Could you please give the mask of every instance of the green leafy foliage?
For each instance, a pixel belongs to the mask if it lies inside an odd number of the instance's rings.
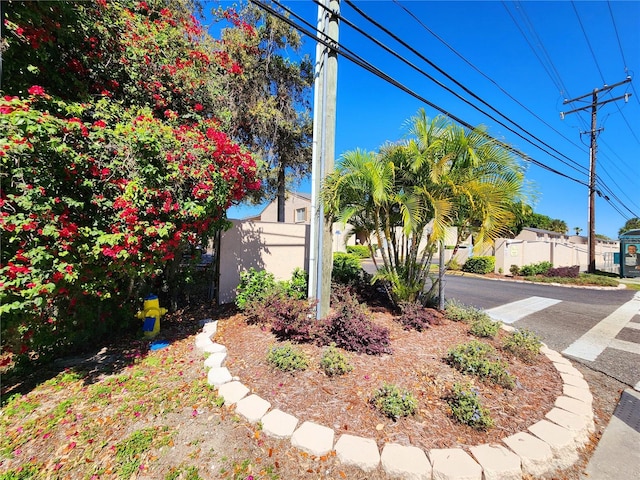
[[[519,276],[520,274],[520,268],[518,265],[512,264],[510,267],[510,271],[511,275],[515,276]]]
[[[264,270],[255,270],[253,267],[248,270],[240,273],[240,282],[236,290],[236,298],[235,302],[237,307],[241,310],[245,310],[249,303],[260,302],[276,290],[276,282],[273,274]]]
[[[267,356],[267,362],[276,368],[285,372],[292,372],[298,370],[305,370],[308,366],[308,359],[304,353],[296,349],[289,343],[282,346],[275,346],[270,349]]]
[[[539,354],[542,343],[540,337],[533,332],[527,329],[519,329],[509,334],[504,341],[503,346],[504,349],[512,353],[527,363],[532,363],[535,361]]]
[[[349,362],[349,357],[336,348],[335,344],[330,344],[324,351],[320,361],[320,365],[324,372],[329,376],[334,376],[343,375],[353,370],[353,366]]]
[[[343,284],[354,284],[359,282],[362,277],[362,270],[359,258],[357,255],[348,253],[337,252],[333,254],[333,260],[332,281]]]
[[[369,402],[380,412],[386,416],[395,420],[401,417],[412,415],[417,410],[418,402],[414,395],[409,391],[392,384],[384,384],[382,387],[375,391]]]
[[[0,480],[30,480],[38,478],[38,473],[42,471],[42,466],[26,463],[16,469],[14,469],[0,473]]]
[[[553,266],[551,262],[543,261],[538,263],[525,265],[520,268],[520,275],[527,277],[531,276],[540,275],[545,275]]]
[[[469,330],[471,334],[478,337],[489,338],[494,338],[497,334],[501,327],[501,322],[497,321],[493,321],[488,315],[484,314],[473,320]]]
[[[508,364],[497,359],[496,351],[491,345],[475,340],[454,347],[449,350],[446,358],[448,363],[461,372],[479,377],[480,379],[494,383],[508,389],[514,388],[515,384],[515,380],[507,371]]]
[[[168,441],[167,434],[167,429],[153,428],[148,428],[141,430],[137,430],[124,440],[117,444],[115,453],[116,459],[119,465],[117,474],[120,479],[128,479],[139,471],[141,465],[143,460],[142,456],[155,444],[158,445]]]
[[[486,430],[492,427],[494,424],[489,411],[481,405],[477,388],[455,383],[450,396],[446,399],[451,409],[452,416],[459,422],[479,430]]]
[[[445,305],[445,314],[448,319],[455,321],[460,321],[466,323],[470,323],[483,317],[486,314],[481,310],[474,307],[465,305],[457,300],[454,299],[446,301]]]
[[[282,282],[281,285],[285,295],[293,298],[302,299],[307,298],[308,290],[308,273],[304,269],[296,268],[293,272],[290,280]]]
[[[483,274],[492,273],[495,268],[495,257],[491,256],[478,256],[469,258],[465,263],[461,269],[465,272]]]
[[[346,253],[354,255],[361,259],[368,258],[370,257],[370,253],[368,245],[347,245],[346,248]]]

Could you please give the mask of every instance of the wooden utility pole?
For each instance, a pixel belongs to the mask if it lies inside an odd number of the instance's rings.
[[[335,46],[338,40],[338,28],[339,0],[321,0],[318,9],[318,37],[333,46],[326,46],[319,42],[316,47],[316,62],[314,92],[314,113],[312,163],[312,193],[309,264],[309,284],[308,297],[318,300],[317,319],[325,318],[329,311],[331,279],[333,261],[332,248],[332,221],[326,221],[320,195],[322,180],[334,170],[337,85],[337,52]]]
[[[630,82],[632,77],[627,77],[625,80],[612,85],[605,85],[602,89],[595,88],[592,93],[583,95],[570,100],[565,100],[563,104],[571,103],[585,98],[591,96],[591,104],[583,107],[575,109],[565,112],[561,112],[561,118],[564,119],[565,115],[589,109],[591,109],[590,151],[589,186],[588,219],[588,273],[596,273],[595,251],[597,242],[595,228],[595,196],[597,192],[596,183],[596,164],[597,142],[597,134],[601,129],[597,129],[597,108],[608,103],[622,99],[626,102],[631,95],[630,93],[614,98],[603,101],[598,101],[598,94],[607,92],[616,87]]]

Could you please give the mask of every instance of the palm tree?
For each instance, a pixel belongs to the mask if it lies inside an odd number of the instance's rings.
[[[451,123],[442,116],[430,120],[422,109],[409,122],[409,139],[403,143],[383,145],[378,153],[355,151],[346,153],[334,172],[325,182],[324,195],[328,213],[342,221],[356,222],[360,228],[366,224],[381,248],[383,264],[375,277],[389,283],[392,300],[397,303],[404,301],[425,303],[432,299],[438,279],[431,279],[431,289],[425,294],[431,260],[438,247],[443,241],[448,227],[458,227],[457,245],[470,235],[474,235],[476,245],[484,245],[499,236],[513,220],[514,203],[522,202],[523,171],[507,149],[493,141],[480,129],[470,131]]]

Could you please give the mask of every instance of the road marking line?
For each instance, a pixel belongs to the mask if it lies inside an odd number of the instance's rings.
[[[631,322],[625,326],[625,328],[629,328],[633,329],[640,330],[640,323]]]
[[[527,316],[547,308],[560,302],[560,300],[550,298],[533,296],[526,299],[521,300],[502,305],[485,311],[492,319],[501,321],[506,324],[510,324]]]
[[[609,346],[611,348],[624,351],[631,353],[640,354],[640,344],[632,342],[616,339],[614,338]]]
[[[622,305],[616,310],[588,331],[581,337],[574,342],[566,349],[562,353],[587,360],[594,361],[608,347],[616,344],[620,345],[620,341],[612,342],[622,329],[629,324],[631,319],[640,312],[640,292],[637,292],[631,300]]]

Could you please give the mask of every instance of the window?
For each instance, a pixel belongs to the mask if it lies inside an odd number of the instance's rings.
[[[299,208],[295,210],[295,222],[298,223],[302,223],[306,221],[307,219],[307,208]]]

